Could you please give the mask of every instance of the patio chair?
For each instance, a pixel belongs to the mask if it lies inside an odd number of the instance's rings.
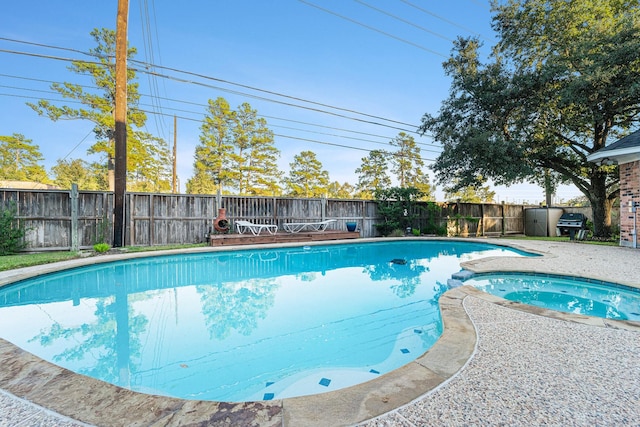
[[[249,230],[253,235],[259,235],[264,230],[273,235],[277,232],[279,226],[271,224],[256,224],[248,221],[240,220],[235,221],[236,228],[239,234],[243,234]]]
[[[328,220],[317,222],[305,222],[287,223],[283,224],[284,230],[291,233],[297,233],[304,230],[309,231],[325,231],[329,224],[336,221],[335,219],[330,219],[332,220]]]

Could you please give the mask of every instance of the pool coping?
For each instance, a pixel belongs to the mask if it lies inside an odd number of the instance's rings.
[[[591,325],[640,331],[640,323],[572,315],[512,302],[483,292],[469,286],[462,286],[448,291],[439,299],[443,322],[443,333],[434,346],[422,356],[398,369],[368,382],[328,393],[269,401],[234,403],[186,400],[138,393],[66,370],[43,360],[0,338],[0,358],[3,362],[3,368],[0,372],[0,387],[16,396],[76,420],[100,426],[175,425],[194,424],[217,424],[271,426],[353,425],[385,414],[424,396],[457,374],[474,354],[477,337],[475,328],[463,306],[464,299],[470,295],[499,305],[543,316]],[[53,264],[12,273],[9,281],[5,274],[0,279],[0,285],[47,272],[68,268],[122,259],[155,256],[177,253],[243,249],[229,246],[222,248],[198,248],[194,250],[180,250],[95,257]],[[360,239],[343,242],[318,242],[319,245],[364,242],[370,240],[377,242],[381,239]],[[491,243],[531,252],[528,248],[491,241]],[[465,268],[483,270],[477,263],[462,263]],[[467,242],[475,240],[461,239]]]

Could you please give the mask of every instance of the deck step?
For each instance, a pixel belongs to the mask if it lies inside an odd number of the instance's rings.
[[[354,239],[361,237],[359,232],[353,232],[334,230],[328,230],[316,232],[305,232],[293,233],[279,232],[273,235],[267,233],[258,235],[246,234],[212,234],[210,237],[210,246],[216,246],[245,245],[253,244],[276,243],[301,242],[331,240]]]

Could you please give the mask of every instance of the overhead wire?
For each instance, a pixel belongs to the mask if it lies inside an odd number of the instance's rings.
[[[394,39],[401,42],[412,46],[430,53],[444,58],[448,58],[448,56],[434,50],[408,40],[392,34],[367,24],[361,22],[343,15],[331,10],[312,3],[305,0],[297,0],[306,5],[320,10],[324,12],[335,16],[378,33],[382,34],[386,36]]]
[[[479,35],[482,38],[486,40],[487,38],[480,33],[466,27],[457,23],[432,12],[407,0],[399,0],[402,2],[422,12],[438,19],[451,25],[464,30],[473,34]]]
[[[258,117],[262,117],[266,119],[277,120],[310,126],[350,133],[390,140],[394,138],[393,137],[365,132],[308,122],[290,119],[281,117],[257,114]],[[160,99],[166,101],[174,103],[179,103],[206,108],[207,104],[190,101],[181,100],[165,97],[160,97]],[[22,76],[14,76],[0,73],[0,77],[6,77],[16,79],[41,82],[51,84],[58,82],[50,80],[39,79]],[[0,87],[11,89],[38,92],[53,94],[58,94],[58,92],[48,90],[25,88],[14,86],[0,85]],[[203,114],[203,112],[199,112],[181,109],[173,107],[165,107],[169,110],[192,114]],[[81,87],[87,89],[98,89],[95,86],[79,85]],[[433,143],[424,143],[418,142],[419,145],[429,146],[433,147]],[[139,93],[143,97],[150,97],[151,95],[143,93]],[[299,129],[298,130],[312,133],[316,132]],[[278,126],[272,123],[268,126]],[[63,101],[61,100],[53,100],[56,101]]]
[[[277,134],[273,134],[279,137],[315,143],[329,146],[333,146],[343,148],[347,148],[362,151],[368,152],[377,151],[371,149],[356,147],[340,144],[322,141],[320,141],[304,138],[285,135]],[[435,159],[431,159],[420,157],[421,160],[429,162],[435,162]],[[395,156],[402,156],[395,152],[389,152],[390,155]]]
[[[274,136],[325,145],[351,149],[369,152],[379,150],[362,147],[357,147],[352,145],[333,143],[335,142],[320,141],[318,140],[274,133]],[[360,139],[350,137],[342,135],[336,135],[292,128],[288,128],[290,130],[296,130],[311,133],[321,134],[346,139],[359,140],[376,144],[388,146],[390,142],[384,143],[384,142]],[[154,114],[158,114],[164,116],[174,116],[183,120],[197,122],[201,122],[202,118],[196,118],[184,116],[171,115],[167,113],[150,110],[146,110],[143,108],[137,108],[142,112],[153,115]],[[18,96],[27,99],[44,99],[40,97]],[[17,96],[14,94],[8,94],[0,93],[0,96]],[[431,149],[421,149],[421,151],[430,151],[435,153],[439,152]],[[68,100],[65,102],[78,103],[82,103],[79,101]],[[87,136],[71,151],[74,151],[88,136]],[[421,158],[425,161],[436,161],[433,159]],[[270,125],[273,127],[278,127],[287,128],[279,125]],[[53,101],[60,101],[56,99],[46,99],[44,100]],[[416,145],[426,145],[421,143],[416,142]],[[167,108],[166,109],[171,110],[171,108]]]
[[[145,68],[128,67],[133,70],[142,73],[151,73],[164,78],[179,82],[192,84],[207,87],[225,92],[279,104],[323,113],[366,123],[393,128],[399,130],[411,133],[417,133],[416,131],[367,120],[317,108],[292,103],[226,88],[212,85],[202,82],[177,77],[159,73],[148,69],[150,65],[140,61],[132,60],[131,63],[137,63]],[[213,77],[167,67],[157,65],[154,67],[176,72],[199,77],[205,79],[217,81],[246,88],[253,90],[271,94],[278,96],[328,108],[339,111],[347,112],[365,117],[373,118],[384,121],[410,127],[417,129],[418,125],[406,123],[354,110],[308,100],[263,89],[261,89]],[[80,61],[88,63],[99,64],[98,62],[92,61],[80,60],[50,55],[4,49],[0,49],[1,52],[43,58],[71,62],[76,62]]]
[[[383,120],[410,126],[409,124],[387,119],[383,117],[370,115],[349,109],[346,109],[290,96],[249,86],[231,82],[200,74],[192,73],[185,71],[161,66],[161,68],[193,75],[222,82],[272,94],[302,101],[303,102],[325,106],[329,108],[336,109],[371,117],[378,118]],[[414,133],[415,131],[377,123],[366,120],[308,107],[289,103],[283,103],[287,105],[340,116],[345,118],[388,127],[409,132]],[[87,61],[29,52],[23,52],[4,49],[0,49],[1,52],[31,56],[42,58],[73,62],[79,61],[92,63]],[[367,151],[374,151],[365,148],[333,143],[285,135],[273,134],[280,137],[322,144]],[[187,81],[187,82],[211,87],[215,89],[226,91],[273,102],[279,101],[218,87],[199,82]],[[92,54],[73,49],[30,42],[25,43],[37,46],[74,52],[94,57],[97,56]],[[184,79],[180,79],[144,69],[133,69],[136,71],[154,75],[178,81],[184,81]],[[164,116],[167,114],[156,110],[152,104],[153,111],[145,111],[151,114],[156,115]],[[340,135],[328,134],[325,135],[350,139],[357,139]],[[0,37],[0,40],[7,40],[22,43],[22,41]],[[139,64],[149,66],[148,62],[133,60]],[[85,137],[77,146],[72,149],[71,153],[87,138]],[[314,132],[301,129],[291,129],[306,132]],[[24,89],[35,91],[42,92],[44,91],[33,89]],[[16,96],[9,94],[0,94],[4,96]],[[41,79],[32,79],[39,81],[46,81]],[[374,143],[381,143],[374,141],[368,141]],[[201,121],[196,119],[190,119],[192,120]],[[432,161],[430,158],[425,160]]]
[[[353,0],[362,5],[378,12],[402,22],[420,30],[428,33],[445,40],[451,42],[455,41],[454,40],[441,34],[428,29],[421,26],[398,16],[369,4],[361,0]]]
[[[156,29],[157,25],[152,25],[152,20],[149,13],[149,0],[142,0],[139,2],[140,8],[141,28],[144,52],[144,56],[148,60],[144,61],[149,64],[155,64],[161,62],[156,59],[154,44],[154,39],[152,35],[152,27]],[[155,110],[162,111],[162,106],[158,97],[159,95],[158,79],[153,74],[147,74],[152,101]],[[166,139],[166,131],[163,120],[159,119],[163,116],[154,115],[154,121],[158,132],[165,141]],[[155,23],[155,14],[153,17]],[[156,41],[158,40],[156,36]]]

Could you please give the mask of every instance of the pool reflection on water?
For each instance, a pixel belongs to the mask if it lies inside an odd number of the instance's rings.
[[[442,329],[437,299],[447,288],[447,281],[459,268],[460,261],[489,256],[523,256],[519,251],[486,244],[449,241],[395,241],[382,243],[349,244],[159,256],[107,263],[40,276],[0,289],[0,336],[42,358],[82,374],[137,391],[189,399],[235,401],[271,399],[324,392],[366,381],[416,359],[435,343]]]

